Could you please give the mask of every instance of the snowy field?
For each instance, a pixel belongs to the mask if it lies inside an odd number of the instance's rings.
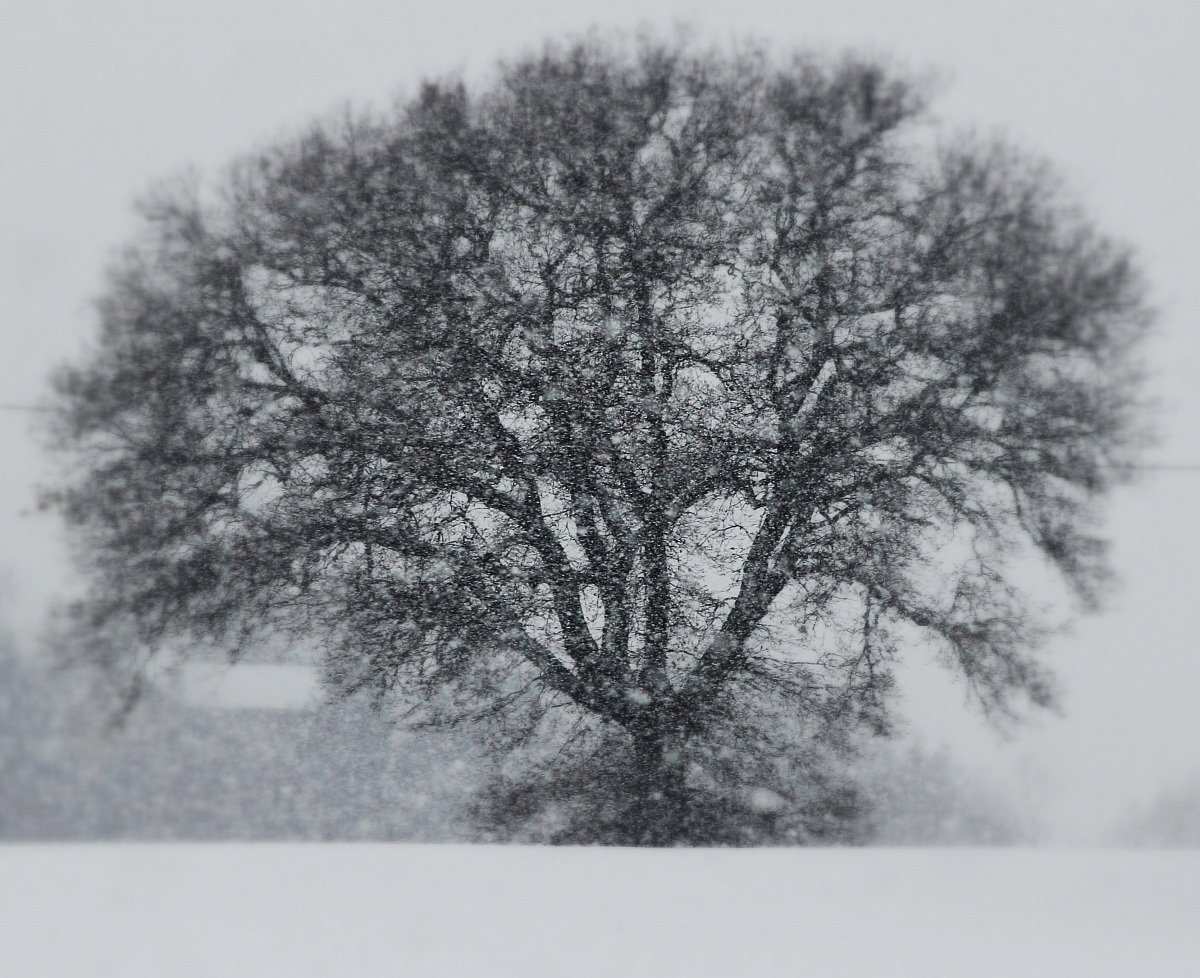
[[[1200,852],[1001,849],[854,849],[670,851],[352,844],[134,845],[7,845],[0,850],[0,973],[25,978],[309,978],[391,978],[522,978],[671,976],[737,978],[772,976],[1006,978],[1200,975]]]

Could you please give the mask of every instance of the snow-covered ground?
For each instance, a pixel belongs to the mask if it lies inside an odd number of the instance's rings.
[[[1200,852],[1003,849],[852,849],[672,851],[354,844],[0,845],[0,973],[25,978],[305,978],[309,976],[431,978],[575,978],[821,976],[952,978],[1192,977],[1200,974]]]

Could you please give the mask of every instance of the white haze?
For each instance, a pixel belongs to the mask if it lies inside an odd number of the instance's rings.
[[[499,771],[501,760],[487,752],[471,729],[412,732],[360,701],[322,704],[313,672],[296,666],[195,664],[161,675],[135,707],[124,713],[99,676],[86,670],[51,668],[10,655],[0,655],[0,841],[113,840],[205,841],[255,840],[475,842],[491,840],[471,816],[477,790]],[[867,745],[848,773],[862,784],[869,804],[864,837],[875,845],[1013,846],[1044,843],[1048,840],[1044,799],[1027,788],[972,770],[947,747],[928,748],[911,743]],[[1123,842],[1170,842],[1160,825],[1151,836],[1130,824],[1112,826],[1109,835]],[[1174,802],[1172,825],[1188,824],[1185,804]],[[1200,804],[1192,804],[1192,824],[1200,815]]]

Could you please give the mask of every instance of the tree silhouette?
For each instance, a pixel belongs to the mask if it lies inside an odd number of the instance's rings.
[[[1092,507],[1122,469],[1136,420],[1136,371],[1128,352],[1148,320],[1126,252],[1093,232],[1040,167],[1002,146],[957,139],[931,149],[919,90],[871,61],[712,54],[668,44],[589,41],[509,64],[477,95],[458,83],[430,84],[388,118],[344,118],[238,163],[216,194],[171,190],[146,205],[147,233],[118,263],[100,307],[103,331],[91,360],[59,376],[62,440],[84,461],[64,508],[86,541],[96,587],[80,611],[87,630],[128,619],[148,644],[179,635],[238,644],[267,627],[321,638],[330,687],[420,703],[424,720],[492,717],[527,735],[554,727],[599,738],[565,792],[522,795],[582,804],[557,837],[650,843],[811,837],[854,808],[820,760],[860,730],[888,731],[889,666],[900,647],[935,646],[989,711],[1052,698],[1032,654],[1039,633],[1008,571],[1017,555],[1038,552],[1090,603],[1105,573]]]

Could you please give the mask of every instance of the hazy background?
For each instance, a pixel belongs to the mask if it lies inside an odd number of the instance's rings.
[[[933,113],[947,124],[998,133],[1053,162],[1086,211],[1109,233],[1132,243],[1140,253],[1161,324],[1150,354],[1154,392],[1161,402],[1161,441],[1146,454],[1148,463],[1200,466],[1200,345],[1191,290],[1200,268],[1200,203],[1195,174],[1200,151],[1200,6],[1185,2],[815,2],[614,0],[601,8],[578,0],[420,3],[407,0],[149,2],[145,0],[0,0],[0,404],[37,405],[53,365],[86,350],[105,263],[135,227],[130,204],[153,183],[192,168],[214,177],[229,160],[350,101],[382,105],[432,74],[483,78],[496,60],[588,28],[690,25],[699,40],[764,39],[777,46],[884,53],[914,70],[933,69],[942,81]],[[1041,715],[1003,740],[964,708],[964,691],[920,660],[902,670],[903,712],[915,737],[948,750],[1023,801],[1045,807],[1050,838],[1070,843],[1099,839],[1129,810],[1200,771],[1200,662],[1193,653],[1200,620],[1195,555],[1200,552],[1200,471],[1153,470],[1113,499],[1109,533],[1122,586],[1106,609],[1053,641],[1047,654],[1064,687],[1063,716]],[[35,437],[36,413],[0,408],[0,618],[29,649],[52,599],[77,587],[55,518],[36,512],[35,486],[53,481]]]

